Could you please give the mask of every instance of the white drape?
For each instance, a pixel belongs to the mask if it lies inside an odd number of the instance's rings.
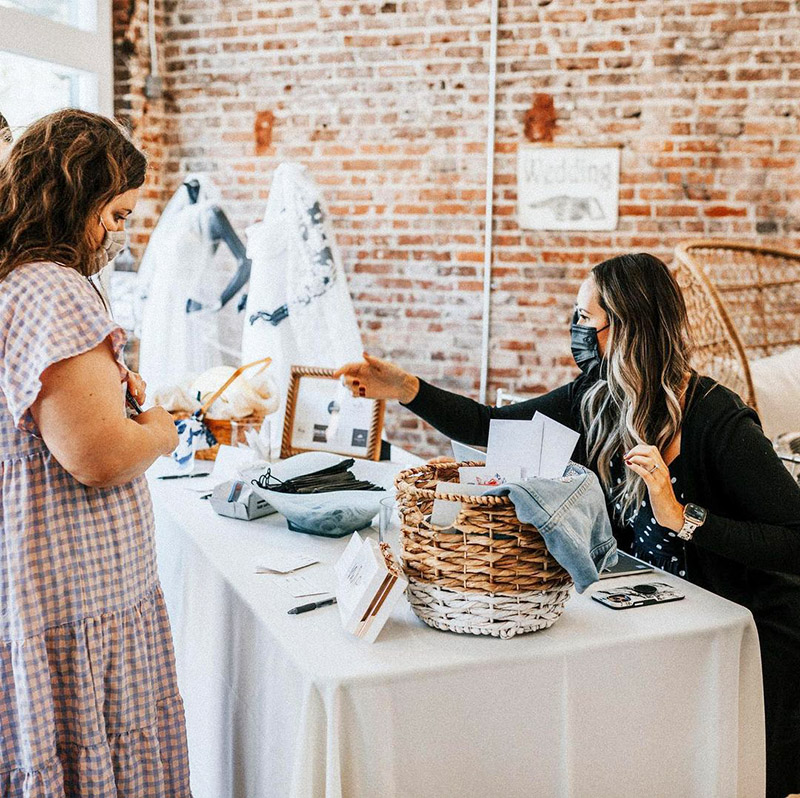
[[[320,192],[306,168],[296,163],[282,163],[275,171],[263,221],[248,228],[248,256],[253,260],[242,342],[242,358],[245,363],[268,355],[274,359],[270,370],[285,399],[291,365],[334,367],[361,357],[362,343],[341,259],[329,224]],[[273,419],[273,440],[279,439],[284,409],[283,405]]]
[[[138,273],[139,295],[140,372],[148,384],[148,393],[177,383],[191,375],[197,375],[214,365],[240,365],[240,322],[236,317],[236,301],[219,311],[219,297],[236,269],[235,261],[225,246],[221,245],[215,251],[209,232],[209,208],[220,201],[219,191],[206,175],[189,175],[187,179],[197,179],[200,188],[196,203],[191,202],[186,187],[181,184],[165,208],[151,237]],[[205,310],[187,313],[188,299],[200,302]]]

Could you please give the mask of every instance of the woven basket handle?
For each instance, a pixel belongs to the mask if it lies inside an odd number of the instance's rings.
[[[271,362],[271,357],[266,357],[241,366],[240,366],[220,388],[212,394],[210,398],[206,401],[196,413],[201,419],[211,406],[238,377],[245,371],[261,363],[262,367],[256,372],[256,375],[261,373]]]

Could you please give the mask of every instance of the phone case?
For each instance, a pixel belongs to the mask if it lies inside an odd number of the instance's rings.
[[[668,602],[682,599],[686,596],[679,592],[673,587],[665,583],[658,582],[598,591],[591,595],[593,599],[613,609],[624,609]],[[637,588],[656,588],[655,592],[646,591],[642,592]]]

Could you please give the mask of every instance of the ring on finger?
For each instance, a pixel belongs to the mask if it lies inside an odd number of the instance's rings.
[[[652,473],[659,468],[659,466],[656,462],[656,464],[654,464],[652,468],[648,469],[649,473]]]

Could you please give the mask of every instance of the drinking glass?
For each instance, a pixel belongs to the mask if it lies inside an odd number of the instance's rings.
[[[379,505],[379,542],[384,542],[392,521],[394,515],[396,504],[396,500],[394,495],[390,495],[381,499]]]

